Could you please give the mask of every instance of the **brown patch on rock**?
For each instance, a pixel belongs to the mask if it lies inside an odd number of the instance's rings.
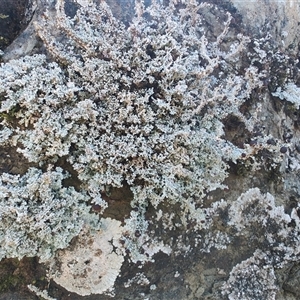
[[[44,289],[47,283],[45,279],[45,272],[42,265],[38,263],[38,258],[23,258],[22,260],[14,259],[5,259],[0,262],[0,299],[29,299],[31,300],[36,299],[28,289],[27,285],[33,283],[42,286]]]
[[[124,185],[120,188],[112,187],[109,193],[102,193],[102,198],[108,203],[108,207],[104,210],[103,217],[109,218],[108,217],[121,221],[122,223],[127,216],[128,218],[132,209],[130,204],[132,199],[133,199],[133,195],[128,184],[124,183]]]

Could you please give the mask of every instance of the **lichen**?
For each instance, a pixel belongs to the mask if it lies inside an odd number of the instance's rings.
[[[231,272],[230,276],[223,290],[223,294],[228,294],[228,299],[233,300],[237,299],[250,300],[260,299],[271,300],[275,299],[276,293],[278,289],[276,283],[276,279],[273,267],[269,265],[264,265],[264,263],[259,260],[259,256],[263,260],[264,253],[257,253],[256,255],[244,261],[233,268]]]
[[[94,293],[113,293],[113,287],[125,258],[134,263],[154,262],[154,255],[161,251],[167,254],[192,251],[192,244],[187,244],[181,236],[174,242],[156,233],[162,228],[167,232],[188,228],[195,233],[194,245],[207,254],[212,249],[226,249],[233,239],[232,231],[238,237],[254,229],[253,224],[259,224],[266,230],[269,250],[281,252],[272,258],[271,252],[266,252],[267,259],[254,257],[242,262],[232,271],[222,293],[232,299],[273,299],[276,292],[273,269],[297,258],[299,254],[292,244],[298,242],[289,224],[293,219],[298,225],[295,210],[292,218],[276,205],[271,194],[263,195],[259,189],[250,189],[233,202],[225,199],[209,204],[208,197],[212,192],[224,189],[228,171],[235,164],[245,174],[264,168],[268,171],[282,168],[286,159],[290,169],[298,170],[298,157],[287,160],[289,143],[281,144],[272,141],[272,135],[256,131],[255,140],[251,143],[261,115],[263,100],[255,105],[250,117],[243,114],[243,106],[256,91],[263,87],[266,71],[255,66],[269,63],[269,53],[260,47],[267,39],[255,40],[251,56],[247,53],[251,39],[234,31],[231,26],[232,17],[211,4],[194,1],[170,1],[165,6],[156,1],[147,7],[142,1],[136,1],[136,15],[127,26],[115,18],[105,0],[97,6],[90,1],[77,1],[81,5],[73,19],[64,13],[64,0],[57,0],[55,13],[46,12],[42,20],[34,26],[48,53],[26,56],[0,65],[0,89],[1,145],[15,147],[34,167],[22,175],[2,174],[0,178],[0,258],[11,257],[37,256],[50,265],[50,277],[67,289],[82,295]],[[130,203],[131,211],[119,221],[105,217],[106,210],[110,205],[109,190],[130,187],[133,198]],[[230,119],[241,123],[243,129],[253,135],[248,142],[241,139],[228,140],[223,122]],[[210,33],[205,30],[205,15],[209,11],[214,11],[222,21]],[[216,220],[225,210],[227,214],[226,232],[221,231]],[[266,280],[267,289],[261,290],[259,283]],[[283,97],[279,88],[273,95]],[[270,228],[275,226],[278,231],[275,236]],[[97,214],[90,211],[93,206],[97,208]],[[244,280],[244,276],[253,277],[250,281]],[[281,244],[276,246],[274,240]]]
[[[63,187],[62,182],[66,176],[61,168],[51,169],[43,173],[41,169],[31,168],[24,176],[12,175],[5,173],[0,176],[0,204],[1,202],[0,217],[0,239],[1,243],[0,254],[1,259],[7,257],[16,257],[20,259],[26,256],[39,256],[42,261],[46,261],[54,254],[57,249],[66,247],[74,236],[78,235],[84,223],[89,223],[96,227],[98,222],[97,217],[89,213],[89,209],[86,204],[87,198],[81,193],[76,192],[73,187]]]
[[[299,260],[299,244],[298,231],[299,217],[297,213],[298,208],[294,208],[290,215],[286,214],[282,206],[276,206],[274,197],[269,194],[262,194],[258,188],[254,188],[241,195],[236,201],[229,205],[228,218],[228,225],[236,230],[235,236],[242,235],[248,236],[250,231],[252,243],[256,241],[258,247],[250,258],[238,264],[231,270],[229,278],[223,286],[222,290],[222,294],[228,296],[228,299],[268,299],[275,299],[276,293],[279,288],[276,283],[275,268],[281,268],[288,263]],[[262,240],[260,230],[262,230],[264,235]],[[223,204],[223,209],[227,206]],[[292,226],[293,223],[298,226]]]
[[[84,296],[92,293],[97,294],[107,293],[112,295],[114,283],[119,273],[124,260],[124,250],[121,246],[120,239],[123,233],[123,229],[120,225],[120,222],[115,220],[102,218],[100,230],[94,232],[90,232],[90,228],[84,228],[80,233],[76,239],[76,243],[68,248],[57,251],[55,262],[58,266],[51,277],[59,284],[68,290]]]
[[[57,299],[50,296],[48,294],[46,290],[41,290],[39,289],[35,286],[31,284],[29,286],[28,284],[28,289],[38,296],[38,297],[42,297],[43,300],[57,300]]]
[[[295,105],[296,109],[299,109],[300,105],[299,96],[300,98],[300,88],[295,85],[295,83],[291,82],[289,82],[285,84],[283,88],[280,85],[277,89],[276,92],[272,93],[272,95],[278,97],[282,100],[285,100]]]

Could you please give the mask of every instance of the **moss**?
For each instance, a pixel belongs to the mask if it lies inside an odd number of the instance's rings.
[[[19,262],[19,261],[13,259],[9,259],[7,260],[3,260],[0,264],[1,268],[0,277],[0,292],[4,292],[15,289],[17,285],[21,281],[20,275],[13,275],[17,268],[18,268]]]
[[[20,107],[18,104],[15,106],[7,112],[0,112],[0,119],[5,120],[8,124],[12,124],[11,125],[15,123],[17,118],[16,117],[16,113],[19,112],[20,108]]]
[[[278,165],[273,167],[267,172],[267,176],[266,177],[269,182],[272,182],[277,183],[281,182],[282,178],[282,175],[280,171],[280,166],[278,163]]]
[[[0,281],[0,292],[5,292],[11,290],[15,290],[18,285],[22,282],[22,278],[12,275],[8,275],[10,276],[7,276]]]
[[[42,265],[39,265],[36,258],[25,258],[21,260],[15,259],[5,259],[0,262],[0,294],[8,292],[18,292],[21,290],[27,290],[27,285],[35,281],[39,285],[46,285],[45,273],[42,269]]]
[[[242,161],[239,161],[237,164],[236,172],[238,176],[242,176],[244,177],[248,175],[252,168],[251,165],[244,164]]]
[[[293,103],[287,102],[286,101],[284,108],[284,112],[289,116],[293,116],[297,113],[298,109],[297,108]]]
[[[253,159],[251,158],[246,161],[241,159],[239,159],[235,162],[237,163],[230,162],[228,163],[230,167],[230,173],[235,175],[244,177],[248,175],[251,171],[252,169]]]

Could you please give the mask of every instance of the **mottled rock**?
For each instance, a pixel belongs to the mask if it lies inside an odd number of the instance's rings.
[[[182,132],[174,145],[182,147],[178,156],[165,160],[158,173],[164,173],[171,160],[177,162],[173,169],[174,180],[183,175],[184,168],[193,162],[190,158],[200,147],[187,146],[187,141],[191,142],[200,128],[207,144],[201,148],[206,159],[198,161],[204,166],[197,181],[203,187],[198,194],[188,193],[175,194],[169,181],[162,182],[165,188],[162,192],[172,194],[173,199],[151,201],[150,186],[144,182],[156,168],[157,164],[142,178],[130,180],[139,187],[148,186],[142,191],[123,181],[116,187],[104,186],[95,201],[88,201],[91,212],[104,219],[112,218],[113,227],[108,226],[107,231],[84,231],[72,240],[69,247],[57,251],[53,259],[45,265],[32,261],[28,264],[50,271],[49,284],[40,271],[35,274],[29,272],[25,282],[13,281],[0,291],[0,299],[28,299],[26,285],[34,281],[41,291],[48,290],[50,296],[62,300],[73,299],[101,300],[112,299],[104,292],[115,293],[115,299],[210,300],[236,299],[247,300],[295,300],[299,298],[299,259],[300,193],[299,182],[300,176],[299,85],[300,81],[299,48],[299,3],[292,1],[272,1],[262,0],[244,1],[234,0],[221,2],[210,0],[210,5],[201,6],[201,31],[195,43],[203,36],[207,39],[200,48],[188,46],[185,55],[180,56],[182,43],[174,51],[168,50],[171,44],[157,46],[158,35],[141,46],[140,58],[150,66],[167,48],[171,67],[179,57],[187,61],[193,51],[197,63],[208,72],[210,80],[200,88],[207,92],[204,105],[197,107],[198,119],[207,121],[204,125],[192,120],[187,126],[192,132]],[[90,84],[86,84],[98,70],[85,74],[84,88],[89,89],[89,94],[73,85],[96,50],[82,42],[83,34],[77,35],[67,26],[49,27],[56,14],[54,2],[41,0],[36,2],[25,2],[14,27],[2,27],[8,19],[5,6],[0,12],[0,28],[10,29],[9,37],[19,37],[9,46],[12,39],[0,45],[7,46],[3,59],[7,61],[35,53],[48,55],[40,69],[37,82],[46,74],[50,73],[47,63],[55,59],[59,68],[60,87],[67,86],[68,94],[57,93],[56,99],[65,100],[70,96],[85,97],[72,120],[81,117],[74,132],[70,153],[82,150],[75,167],[65,151],[57,161],[50,161],[73,175],[62,183],[66,186],[76,187],[76,192],[86,189],[87,183],[96,190],[97,185],[86,180],[91,169],[95,174],[100,164],[88,164],[98,159],[93,148],[84,143],[79,147],[76,134],[84,123],[89,133],[99,115],[93,115],[93,91],[102,81],[111,82],[105,76]],[[16,134],[14,142],[0,148],[0,171],[24,175],[29,167],[42,165],[42,172],[46,172],[44,161],[29,163],[21,154],[44,156],[37,149],[41,144],[29,148],[31,136],[26,136],[26,143]],[[17,128],[23,130],[27,121],[19,122],[26,113],[26,101],[8,111],[2,110],[1,140],[8,139],[7,135]],[[149,108],[155,113],[164,108],[166,91],[153,82],[141,81],[131,85],[126,91],[131,92],[151,88],[155,90],[155,97],[149,97]],[[134,1],[107,0],[114,15],[128,26],[133,17]],[[27,129],[38,129],[40,125],[35,122],[50,106],[56,114],[62,104],[53,102],[37,108]],[[89,6],[90,0],[66,0],[64,6],[67,17],[74,17],[81,6]],[[136,71],[141,60],[135,57],[135,68],[124,71],[121,88],[126,89],[126,78]],[[42,90],[36,92],[38,99],[61,90],[54,88],[57,81],[53,77],[49,94]],[[156,146],[156,157],[160,157],[171,144],[170,139]],[[117,46],[109,44],[108,51],[96,56],[104,65],[109,59],[109,52]],[[202,1],[173,1],[178,10]],[[3,262],[3,274],[14,273],[12,278],[18,278],[18,272],[7,267],[7,257]],[[188,86],[181,83],[177,85],[177,96],[184,98]],[[33,81],[34,77],[17,77],[19,88]],[[138,130],[127,121],[132,114],[127,112],[123,135],[129,126],[132,131]],[[145,153],[129,158],[130,162],[140,159],[141,165],[145,164]],[[4,91],[0,94],[1,104],[10,106]],[[158,82],[168,80],[156,71],[153,79]],[[59,129],[64,120],[55,116],[52,121]],[[122,173],[129,172],[130,163],[124,159]],[[60,56],[65,50],[72,59],[72,64]],[[164,126],[153,126],[149,132],[164,131]],[[117,59],[126,59],[129,45]],[[196,64],[191,64],[189,73],[180,80],[188,79]],[[53,116],[50,112],[41,124],[45,125]],[[44,150],[56,152],[52,142]],[[88,136],[89,144],[97,139],[96,134]],[[98,269],[107,268],[108,280]],[[25,30],[25,22],[30,14],[33,18]],[[13,82],[8,88],[13,95],[16,90]],[[108,122],[102,127],[101,135],[110,127]],[[159,24],[151,24],[147,30],[156,30]],[[130,99],[126,99],[123,107],[131,107]],[[35,131],[34,137],[41,138],[41,131]],[[224,96],[215,93],[227,88]],[[133,115],[141,113],[136,105]],[[28,58],[29,66],[34,64],[35,60]],[[142,76],[153,70],[143,69]],[[222,40],[220,47],[212,42]],[[79,160],[86,168],[78,168]],[[247,50],[234,52],[235,47]],[[13,0],[8,5],[20,5]],[[8,187],[2,187],[2,193],[7,192]],[[85,111],[91,120],[86,122]],[[111,110],[107,119],[116,112]],[[213,59],[219,60],[217,64],[212,64]],[[128,150],[128,143],[121,154]],[[2,130],[8,123],[8,131]],[[43,16],[48,8],[48,17]],[[236,92],[241,87],[242,95]],[[156,68],[163,66],[162,60]],[[211,130],[213,135],[205,136]],[[17,295],[15,288],[21,288]],[[60,116],[70,112],[65,110]],[[197,91],[198,84],[192,87]],[[199,169],[193,168],[191,174]],[[83,23],[89,29],[89,23]]]

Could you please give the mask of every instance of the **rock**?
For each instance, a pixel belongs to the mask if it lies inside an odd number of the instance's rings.
[[[29,8],[31,0],[17,1],[19,0],[2,0],[0,3],[0,50],[6,48],[27,26],[30,19],[30,13]]]
[[[10,257],[2,260],[2,282],[11,273],[16,280],[0,289],[0,299],[29,299],[27,285],[32,283],[42,291],[48,291],[50,299],[98,300],[115,299],[212,300],[235,299],[248,300],[299,299],[299,259],[300,195],[299,180],[300,176],[299,83],[300,4],[294,1],[240,0],[216,1],[210,0],[208,5],[198,1],[173,1],[182,19],[195,24],[181,30],[186,34],[198,28],[194,44],[189,40],[171,40],[167,45],[151,34],[159,27],[143,10],[142,5],[136,7],[141,19],[148,16],[148,35],[141,37],[133,25],[131,32],[134,41],[146,41],[132,52],[129,43],[119,54],[117,44],[124,42],[127,32],[118,27],[111,29],[113,17],[105,9],[100,24],[96,13],[88,23],[84,20],[92,11],[89,0],[40,1],[34,2],[1,1],[0,9],[0,48],[4,51],[3,60],[12,68],[0,69],[9,75],[0,77],[1,82],[9,91],[0,92],[1,126],[0,171],[15,176],[10,185],[0,184],[1,195],[8,195],[10,189],[19,194],[30,180],[24,175],[30,167],[40,168],[44,175],[53,165],[71,174],[61,186],[72,187],[73,195],[82,193],[81,205],[88,199],[85,211],[102,222],[102,229],[86,226],[71,241],[69,246],[58,250],[44,265],[33,259],[17,269],[9,267]],[[133,17],[133,1],[107,0],[113,14],[128,27]],[[54,131],[62,145],[73,134],[68,153],[62,151],[58,159],[44,153],[57,151],[50,136]],[[125,136],[143,145],[135,155],[124,157],[134,143],[128,142],[116,155],[115,141]],[[109,111],[101,102],[110,103],[121,90],[130,95],[152,90],[152,95],[139,97],[140,104],[132,105],[134,98],[119,97]],[[114,172],[109,172],[112,184],[100,171],[111,166],[113,159],[123,155],[121,181]],[[89,8],[70,27],[62,22],[75,16],[81,7]],[[107,135],[110,130],[115,130],[113,139],[108,143],[97,144],[99,138]],[[129,108],[123,116],[124,123],[110,120],[118,111]],[[94,127],[101,117],[100,113],[105,112],[105,124],[95,133]],[[181,31],[172,32],[180,18],[168,19],[174,26],[166,26],[170,35]],[[22,87],[34,89],[38,83],[40,87],[34,94],[23,95]],[[94,49],[89,30],[96,30],[98,47]],[[46,233],[54,239],[60,239],[59,232],[50,227]],[[170,174],[156,187],[153,182],[170,169]],[[145,174],[141,166],[148,165],[147,154],[154,167]],[[5,212],[14,219],[19,210],[13,206]],[[193,194],[189,189],[192,176],[199,176],[193,182],[197,193]],[[24,271],[36,267],[39,272],[29,272],[24,281]],[[168,89],[162,87],[174,70]],[[65,221],[62,216],[61,222],[72,229],[72,220]],[[192,6],[195,14],[184,16],[184,7],[189,13]],[[149,146],[147,142],[156,131],[157,136]],[[28,239],[39,231],[34,225]],[[32,130],[32,135],[22,135],[22,130]],[[108,26],[107,36],[99,37],[106,29],[103,23]],[[201,132],[197,146],[192,141]],[[46,148],[39,152],[42,142],[48,143]],[[32,147],[32,140],[36,138],[41,142]],[[62,2],[67,18],[60,12]],[[36,64],[37,71],[26,74]],[[135,177],[125,176],[134,169]],[[141,132],[139,125],[141,119],[145,124]],[[101,153],[104,144],[110,152]],[[69,200],[59,196],[62,205]],[[48,129],[49,119],[56,125]],[[150,113],[156,116],[147,124]],[[202,13],[201,23],[195,12]],[[185,53],[181,54],[183,42],[186,46]],[[204,83],[194,78],[208,78]],[[32,115],[26,107],[36,109]],[[121,38],[113,33],[123,31]],[[200,148],[203,155],[194,156]],[[100,84],[107,85],[105,93]],[[76,112],[68,119],[70,111]],[[122,64],[128,59],[128,67]],[[156,171],[159,177],[151,177]],[[44,245],[39,239],[36,245]],[[43,278],[47,270],[49,278]],[[200,96],[193,99],[196,91]],[[97,179],[97,170],[102,177]],[[79,88],[74,85],[84,83]]]
[[[300,296],[300,266],[297,264],[295,264],[291,269],[286,280],[283,284],[283,289],[288,292],[292,293],[296,298],[299,298]]]

